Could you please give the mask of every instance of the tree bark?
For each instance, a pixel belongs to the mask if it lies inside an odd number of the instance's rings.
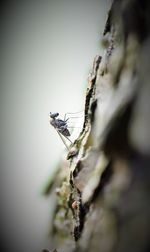
[[[46,193],[57,187],[57,201],[53,221],[53,225],[51,236],[57,250],[61,252],[65,251],[96,252],[146,252],[150,251],[150,138],[149,130],[150,128],[150,66],[149,62],[150,56],[150,2],[147,0],[114,0],[110,9],[103,36],[104,55],[95,57],[91,74],[89,78],[85,101],[85,108],[84,123],[82,131],[79,136],[71,146],[67,158],[63,163],[52,184],[47,188]]]

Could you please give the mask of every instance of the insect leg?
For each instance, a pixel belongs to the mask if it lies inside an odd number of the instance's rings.
[[[73,113],[69,112],[65,113],[64,120],[65,122],[66,118],[66,114],[67,115],[71,114],[69,115],[77,114],[78,114],[82,112],[83,114],[84,110],[81,111],[77,112],[71,112]],[[83,116],[73,117],[75,116],[70,117],[70,115],[69,118],[67,120],[71,118],[78,118]]]
[[[71,145],[72,144],[74,143],[68,138],[70,137],[64,136],[69,142],[70,140]]]
[[[69,152],[69,148],[66,142],[61,134],[58,130],[56,130],[60,137]],[[68,138],[66,137],[66,138]],[[68,139],[69,140],[69,139]],[[71,141],[71,140],[70,141]],[[72,142],[71,142],[72,143]]]
[[[81,128],[83,127],[73,126],[69,126],[66,128]]]

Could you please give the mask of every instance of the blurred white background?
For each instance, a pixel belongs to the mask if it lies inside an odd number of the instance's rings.
[[[49,124],[49,112],[59,112],[63,115],[67,112],[75,112],[84,109],[84,99],[87,82],[87,77],[95,56],[101,54],[100,41],[110,4],[109,0],[105,1],[99,0],[82,0],[78,1],[68,0],[45,0],[43,1],[14,1],[6,3],[3,7],[1,19],[2,19],[1,52],[2,57],[1,78],[2,76],[0,95],[1,111],[1,196],[2,223],[3,251],[28,252],[37,252],[46,247],[51,248],[48,239],[48,232],[51,208],[49,199],[42,197],[41,192],[51,172],[59,161],[64,146],[57,134]]]

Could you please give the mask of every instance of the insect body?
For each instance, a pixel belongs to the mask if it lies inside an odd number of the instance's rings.
[[[57,118],[59,115],[59,113],[51,113],[50,111],[50,119],[51,117],[50,123],[56,130],[63,142],[68,150],[69,150],[69,148],[66,142],[63,137],[63,136],[72,143],[72,141],[68,138],[70,135],[70,131],[69,133],[67,122],[69,118],[67,119],[65,119],[66,115],[65,114],[64,120]]]
[[[71,115],[76,114],[78,114],[84,111],[78,111],[80,112],[73,113],[69,113],[65,114],[64,118],[63,120],[59,118],[58,119],[59,113],[51,113],[50,111],[50,123],[56,130],[63,142],[67,149],[70,151],[70,149],[67,144],[64,138],[65,138],[72,144],[73,144],[69,137],[70,137],[71,134],[70,133],[69,128],[82,128],[80,127],[72,127],[72,126],[67,124],[68,120],[72,118],[72,119],[79,118],[80,116],[72,116],[66,119],[66,115],[71,114]],[[81,116],[81,118],[82,117],[84,116]]]
[[[62,120],[58,118],[57,120],[57,118],[59,115],[59,113],[50,113],[50,117],[51,119],[50,124],[58,131],[64,136],[66,137],[70,136],[70,133],[67,127],[68,127],[67,124],[67,122],[69,118],[67,119]]]

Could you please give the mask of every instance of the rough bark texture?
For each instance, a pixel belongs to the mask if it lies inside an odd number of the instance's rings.
[[[65,251],[96,252],[146,252],[150,251],[150,138],[149,130],[150,124],[150,66],[149,62],[150,52],[150,4],[149,0],[115,0],[112,4],[105,27],[103,36],[104,55],[95,57],[92,71],[89,79],[85,102],[85,118],[82,132],[71,147],[66,159],[63,163],[54,180],[55,182],[48,187],[46,193],[57,187],[57,201],[53,221],[53,225],[51,236],[57,250],[61,252]]]

